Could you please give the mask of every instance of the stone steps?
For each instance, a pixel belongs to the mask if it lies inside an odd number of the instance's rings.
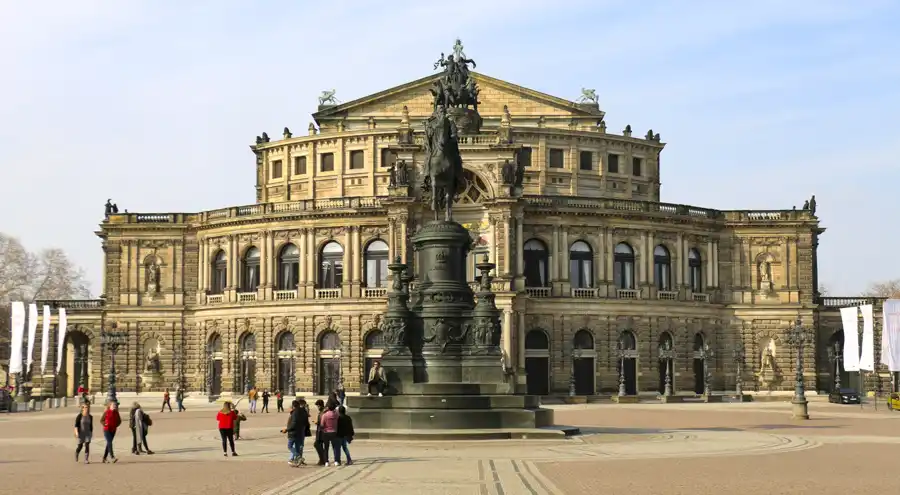
[[[399,429],[357,429],[355,438],[375,440],[438,441],[496,440],[525,439],[561,440],[581,433],[578,427],[556,426],[538,428],[479,429],[454,430],[446,429],[421,430]]]
[[[540,397],[520,395],[449,395],[445,396],[433,395],[399,395],[401,396],[367,397],[347,397],[347,406],[359,410],[404,409],[479,410],[502,409],[536,409],[540,407],[541,403]]]
[[[553,425],[553,411],[549,409],[517,409],[513,408],[491,409],[358,409],[350,407],[347,412],[354,418],[354,424],[363,430],[376,429],[408,429],[419,430],[458,429],[462,430],[483,429],[530,429]]]

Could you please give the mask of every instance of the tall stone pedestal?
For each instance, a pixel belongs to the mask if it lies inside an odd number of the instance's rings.
[[[385,349],[381,362],[387,383],[385,397],[349,397],[348,401],[358,437],[365,438],[475,439],[563,437],[578,430],[553,427],[553,410],[541,408],[539,396],[514,395],[514,385],[504,373],[500,347],[500,319],[490,287],[492,264],[485,260],[475,266],[482,272],[479,291],[473,294],[465,276],[466,258],[471,240],[468,231],[456,222],[436,221],[426,224],[413,238],[414,249],[419,253],[419,273],[417,290],[410,292],[405,266],[397,261],[388,267],[393,273],[394,284],[388,295],[388,309],[382,321]]]

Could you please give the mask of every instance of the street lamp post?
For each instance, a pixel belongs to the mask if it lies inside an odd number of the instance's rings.
[[[742,341],[738,341],[736,348],[732,352],[733,357],[736,365],[736,376],[735,391],[739,401],[743,399],[743,381],[742,372],[746,357],[744,345]]]
[[[101,345],[105,345],[111,355],[111,364],[108,381],[107,403],[112,402],[118,403],[116,392],[116,381],[115,358],[118,348],[125,345],[127,336],[126,332],[117,330],[117,325],[114,324],[110,330],[101,332]]]
[[[659,360],[666,367],[664,381],[665,379],[664,387],[664,391],[663,395],[670,398],[673,394],[672,387],[672,379],[671,375],[672,363],[676,356],[676,353],[672,347],[671,341],[667,340],[664,345],[659,347]]]
[[[709,365],[709,360],[715,356],[715,352],[709,348],[709,344],[705,344],[700,350],[698,355],[703,362],[704,372],[704,396],[709,397],[711,394],[711,369]]]
[[[842,350],[839,342],[835,342],[833,347],[827,349],[829,362],[831,361],[834,374],[834,389],[838,391],[841,387],[840,374],[840,364],[842,360]]]
[[[575,365],[577,359],[581,357],[581,350],[573,345],[572,359],[570,376],[569,385],[569,396],[574,397],[577,393],[576,388]]]
[[[211,346],[208,346],[206,353],[206,370],[204,383],[205,387],[205,391],[208,397],[212,395],[213,365],[214,367],[213,356],[213,350]]]
[[[625,382],[625,361],[627,353],[626,352],[624,343],[621,339],[617,342],[616,349],[616,355],[619,361],[618,393],[619,397],[627,396]]]
[[[800,318],[798,317],[793,326],[786,331],[786,342],[797,349],[797,359],[795,383],[795,392],[791,402],[792,404],[792,419],[809,419],[808,410],[808,402],[805,396],[805,387],[803,379],[804,364],[803,353],[804,345],[813,337],[802,327]]]

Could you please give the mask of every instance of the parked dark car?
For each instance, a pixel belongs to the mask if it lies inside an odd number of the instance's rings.
[[[854,389],[840,389],[832,391],[829,395],[829,402],[839,404],[860,404],[860,396]]]

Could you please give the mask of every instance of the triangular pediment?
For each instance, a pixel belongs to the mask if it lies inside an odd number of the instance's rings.
[[[471,72],[480,90],[478,111],[484,117],[501,116],[506,105],[512,117],[538,117],[542,116],[550,118],[579,117],[602,118],[603,113],[595,106],[580,104],[477,73]],[[361,98],[337,105],[323,108],[313,116],[317,123],[343,119],[352,120],[375,118],[383,118],[396,119],[402,114],[404,105],[408,109],[411,121],[424,118],[433,112],[433,99],[429,90],[441,74],[437,73],[432,75]]]

